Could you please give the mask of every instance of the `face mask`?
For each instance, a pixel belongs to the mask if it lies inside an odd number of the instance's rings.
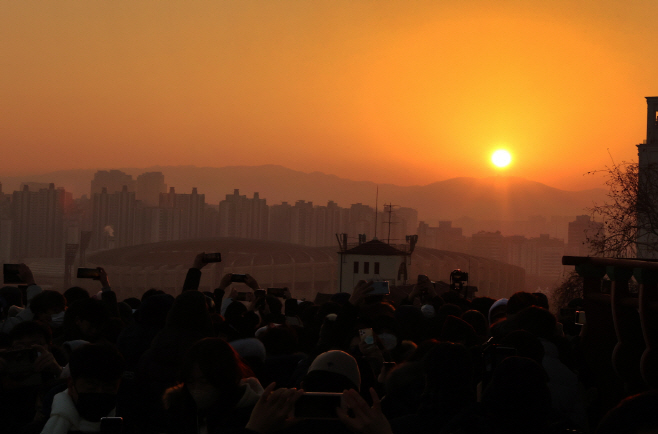
[[[117,398],[116,394],[106,393],[78,393],[78,398],[75,406],[80,416],[84,419],[91,422],[99,422],[102,417],[106,417],[116,406],[116,402]]]
[[[54,327],[61,327],[63,324],[64,320],[65,310],[61,312],[56,314],[52,314],[51,317],[51,326]]]
[[[219,392],[215,387],[209,385],[205,386],[197,386],[193,388],[188,387],[188,391],[194,400],[197,406],[200,410],[204,410],[208,409],[218,402],[220,397]]]
[[[384,347],[389,351],[393,350],[397,345],[397,338],[395,335],[387,333],[381,333],[383,334],[378,334],[378,336]]]

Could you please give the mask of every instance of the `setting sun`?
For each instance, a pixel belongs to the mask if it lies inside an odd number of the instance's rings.
[[[510,163],[512,158],[510,153],[505,150],[496,150],[492,155],[491,159],[493,164],[498,167],[501,168],[508,166]]]

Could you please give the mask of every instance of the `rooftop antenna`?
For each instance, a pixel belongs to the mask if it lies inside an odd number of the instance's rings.
[[[377,184],[376,195],[376,207],[375,220],[374,239],[377,239],[377,231],[378,213],[378,186]]]
[[[385,211],[387,206],[388,207],[389,218],[388,225],[388,238],[387,243],[390,244],[390,240],[391,240],[390,236],[391,230],[391,226],[392,224],[396,224],[398,222],[393,222],[392,219],[393,207],[397,206],[399,205],[394,205],[390,203],[387,205],[385,203]]]

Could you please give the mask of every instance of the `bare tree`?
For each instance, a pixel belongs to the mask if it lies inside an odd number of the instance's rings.
[[[562,308],[566,308],[571,300],[583,297],[583,278],[578,275],[574,270],[552,291],[552,305],[556,313]]]
[[[651,165],[641,170],[638,164],[625,162],[619,164],[613,163],[603,171],[607,177],[606,184],[609,189],[606,201],[602,204],[596,204],[588,209],[593,219],[603,222],[603,228],[595,233],[587,235],[587,241],[594,255],[606,257],[633,258],[638,256],[645,257],[650,257],[658,255],[658,167]]]

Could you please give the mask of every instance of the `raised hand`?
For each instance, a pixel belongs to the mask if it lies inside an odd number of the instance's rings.
[[[376,392],[372,387],[370,393],[373,400],[373,405],[371,408],[362,397],[353,389],[343,392],[343,404],[348,408],[337,408],[338,419],[353,432],[361,434],[392,434],[392,429],[387,419],[381,411],[381,404]],[[346,409],[352,409],[354,416],[348,414]]]
[[[367,282],[364,280],[360,280],[354,288],[350,297],[349,302],[354,305],[360,304],[365,298],[373,289],[372,285],[373,281]]]
[[[279,431],[283,428],[285,423],[292,418],[295,403],[299,397],[303,394],[303,390],[289,389],[282,388],[274,391],[275,383],[271,383],[265,390],[256,404],[251,414],[251,416],[245,428],[261,434],[267,434]]]
[[[203,261],[203,258],[205,254],[205,252],[200,252],[202,253],[197,254],[195,258],[193,263],[192,268],[195,268],[201,270],[207,263]]]

